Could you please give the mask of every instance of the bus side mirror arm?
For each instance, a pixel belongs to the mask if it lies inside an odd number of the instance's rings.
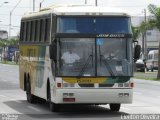
[[[50,55],[50,59],[54,60],[55,63],[57,60],[57,42],[52,42],[54,43],[50,44],[49,49]]]

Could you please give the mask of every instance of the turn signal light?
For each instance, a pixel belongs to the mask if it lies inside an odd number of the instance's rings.
[[[57,83],[57,87],[60,88],[62,87],[62,84],[61,83]]]
[[[134,87],[134,83],[132,83],[134,82],[130,83],[130,86],[133,88]]]

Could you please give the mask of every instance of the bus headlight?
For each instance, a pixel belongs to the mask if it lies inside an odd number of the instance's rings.
[[[124,83],[124,87],[129,87],[130,85],[128,82],[126,83]]]

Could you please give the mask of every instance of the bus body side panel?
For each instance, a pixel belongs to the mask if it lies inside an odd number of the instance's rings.
[[[26,78],[28,74],[30,78],[31,88],[31,93],[39,97],[46,99],[46,89],[47,79],[49,78],[49,74],[51,74],[51,66],[49,56],[49,47],[40,45],[23,45],[25,46],[20,46],[20,53],[21,51],[20,60],[20,88],[24,90],[24,78],[26,73]]]

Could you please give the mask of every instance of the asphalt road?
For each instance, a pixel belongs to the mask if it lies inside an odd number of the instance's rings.
[[[107,105],[93,106],[72,106],[68,107],[66,106],[62,108],[61,107],[61,112],[57,113],[53,113],[49,111],[49,108],[47,104],[29,104],[26,100],[25,92],[19,89],[19,71],[18,66],[10,65],[6,65],[0,64],[0,120],[6,120],[3,118],[9,117],[16,120],[33,120],[31,119],[38,120],[49,120],[53,119],[70,120],[75,119],[79,120],[83,119],[88,120],[102,120],[117,120],[121,119],[123,115],[138,114],[160,114],[160,82],[154,81],[148,81],[135,79],[134,96],[133,100],[133,104],[123,104],[121,107],[120,112],[113,112],[109,110],[109,106]]]

